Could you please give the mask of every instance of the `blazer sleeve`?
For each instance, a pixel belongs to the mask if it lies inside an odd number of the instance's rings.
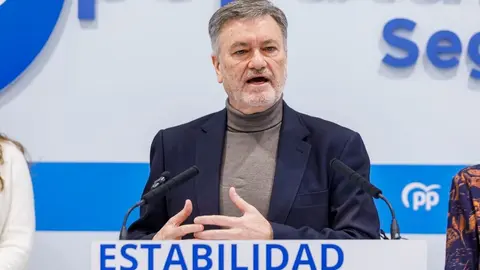
[[[131,224],[128,230],[127,239],[134,240],[151,240],[154,236],[163,226],[168,220],[168,214],[166,206],[166,201],[165,197],[161,197],[156,201],[140,207],[140,218]],[[155,180],[159,178],[165,169],[164,162],[163,129],[155,137],[151,145],[150,154],[150,175],[142,193],[142,196],[150,190]]]
[[[465,168],[454,176],[451,186],[448,210],[447,229],[446,245],[445,270],[470,269],[478,269],[478,242],[476,230],[477,226],[477,217],[479,214],[476,210],[480,205],[480,198],[474,196],[480,193],[480,188],[472,184],[472,178],[476,177],[476,181],[480,180],[480,169],[474,170],[469,168]]]
[[[380,225],[378,213],[372,197],[360,189],[345,177],[334,172],[330,172],[330,189],[331,197],[330,201],[331,217],[331,227],[318,231],[306,226],[297,229],[283,224],[271,223],[274,237],[274,239],[380,239]],[[346,143],[338,158],[347,165],[367,179],[369,179],[370,173],[370,161],[365,147],[363,141],[358,133],[354,133]]]
[[[26,161],[22,153],[13,146],[8,148],[9,153],[10,169],[9,179],[4,179],[5,183],[3,192],[7,193],[9,204],[8,210],[5,208],[8,212],[5,226],[0,239],[0,269],[22,270],[26,268],[30,255],[32,247],[35,230],[34,196],[30,172]]]

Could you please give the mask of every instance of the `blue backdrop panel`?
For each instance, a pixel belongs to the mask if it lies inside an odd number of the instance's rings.
[[[32,167],[36,204],[37,218],[37,229],[43,231],[118,231],[125,213],[129,207],[139,199],[149,172],[148,164],[144,163],[34,163]],[[420,233],[424,234],[445,233],[449,192],[452,176],[464,166],[380,165],[372,165],[371,181],[380,188],[391,202],[395,209],[402,233]],[[388,209],[382,201],[376,201],[381,218],[382,228],[388,233],[391,219]],[[402,200],[402,192],[409,183],[413,187],[405,197],[408,202],[408,208]],[[138,210],[132,213],[129,224],[138,216]]]

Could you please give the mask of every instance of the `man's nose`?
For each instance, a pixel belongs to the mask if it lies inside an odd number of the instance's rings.
[[[264,57],[260,51],[256,50],[253,55],[251,59],[249,64],[249,68],[252,69],[260,70],[266,67],[266,62]]]

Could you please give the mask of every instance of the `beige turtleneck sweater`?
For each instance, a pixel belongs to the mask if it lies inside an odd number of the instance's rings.
[[[228,126],[226,134],[220,185],[220,214],[231,216],[241,216],[239,209],[234,205],[229,196],[229,188],[233,186],[241,197],[259,210],[262,215],[266,217],[268,212],[273,181],[275,173],[276,161],[279,133],[281,126],[283,109],[282,98],[266,111],[258,113],[247,115],[233,108],[228,101],[226,102],[227,110],[227,124]]]

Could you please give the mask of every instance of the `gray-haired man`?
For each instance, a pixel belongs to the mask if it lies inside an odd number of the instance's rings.
[[[211,18],[209,28],[213,51],[212,58],[218,82],[222,83],[228,96],[225,109],[178,126],[159,131],[151,146],[151,173],[144,191],[148,190],[164,170],[176,174],[195,164],[201,172],[195,179],[173,190],[164,198],[159,198],[158,202],[141,209],[142,217],[129,228],[129,239],[180,239],[184,238],[215,239],[328,239],[379,238],[379,218],[372,198],[357,188],[350,186],[348,180],[332,171],[328,165],[331,159],[338,158],[368,179],[370,167],[369,157],[359,134],[329,121],[299,113],[288,106],[282,99],[287,73],[287,20],[283,12],[268,1],[237,0],[219,9]]]

